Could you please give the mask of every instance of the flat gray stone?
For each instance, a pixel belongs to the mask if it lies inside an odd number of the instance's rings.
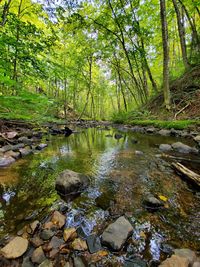
[[[172,144],[172,148],[176,151],[180,153],[186,153],[184,154],[191,153],[198,153],[198,150],[195,148],[194,148],[182,143],[183,142],[177,142]]]
[[[102,238],[102,243],[107,246],[111,247],[112,249],[116,251],[120,250],[128,238],[132,233],[133,232],[133,228],[129,221],[123,216],[121,216],[113,223],[108,226],[103,233]]]
[[[171,131],[166,129],[161,129],[158,133],[163,136],[169,136],[171,133]]]
[[[9,156],[8,157],[4,156],[6,157],[0,157],[0,167],[4,167],[8,166],[14,162],[15,162],[15,159],[13,157]]]

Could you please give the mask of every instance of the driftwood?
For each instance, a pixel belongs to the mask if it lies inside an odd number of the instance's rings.
[[[200,175],[190,170],[183,165],[179,163],[172,163],[172,165],[177,171],[185,176],[190,180],[194,182],[194,183],[200,187]]]
[[[192,163],[196,163],[200,164],[200,158],[199,160],[197,159],[192,159],[188,158],[180,157],[175,156],[162,153],[160,157],[163,158],[167,159],[171,159],[179,161],[187,161]]]

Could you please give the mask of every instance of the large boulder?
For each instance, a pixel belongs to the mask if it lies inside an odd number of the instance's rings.
[[[198,150],[195,148],[194,148],[182,143],[183,142],[177,142],[172,144],[172,148],[176,151],[180,153],[186,153],[184,154],[191,153],[198,153]]]
[[[76,194],[80,193],[84,190],[87,185],[89,181],[88,177],[86,175],[69,170],[64,170],[66,171],[61,172],[57,178],[55,183],[55,187],[59,194],[63,195]]]
[[[188,260],[190,265],[192,265],[197,259],[197,257],[194,251],[191,250],[186,248],[181,248],[183,249],[175,249],[174,251],[175,255],[176,255],[180,257],[185,258]]]
[[[172,150],[172,149],[171,145],[167,144],[162,144],[159,146],[159,150],[164,151],[162,152],[166,152]]]
[[[107,246],[116,251],[120,250],[126,241],[128,237],[132,234],[133,230],[133,228],[129,221],[123,216],[121,216],[113,223],[108,226],[105,230],[102,235],[102,243]]]
[[[14,239],[9,242],[6,246],[2,248],[0,252],[2,253],[4,257],[9,259],[13,259],[17,258],[21,256],[27,251],[28,247],[28,240],[21,237],[15,237]]]
[[[169,258],[162,262],[161,265],[158,266],[162,267],[188,267],[189,265],[189,260],[187,258],[178,256],[179,255],[171,255],[173,256]]]

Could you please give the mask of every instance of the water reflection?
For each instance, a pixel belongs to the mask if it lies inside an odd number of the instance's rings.
[[[102,131],[92,128],[67,137],[51,136],[49,145],[44,151],[17,161],[10,167],[0,170],[0,202],[0,211],[1,235],[12,232],[23,226],[25,218],[35,215],[31,219],[42,218],[51,206],[53,202],[59,198],[54,188],[55,180],[58,174],[65,169],[69,169],[89,175],[91,179],[90,187],[72,202],[68,203],[69,209],[67,216],[66,226],[80,228],[83,234],[88,235],[107,219],[111,221],[118,216],[126,214],[132,222],[134,226],[133,240],[134,244],[129,244],[129,253],[138,253],[155,260],[160,259],[160,245],[167,235],[169,243],[175,240],[182,246],[199,247],[200,230],[198,225],[200,210],[200,199],[193,191],[189,190],[187,185],[176,175],[167,162],[156,156],[159,152],[158,148],[160,143],[171,143],[177,140],[171,137],[159,137],[126,132],[122,133],[123,137],[117,140],[113,137],[117,130]],[[145,195],[150,193],[156,196],[163,195],[168,199],[163,211],[152,214],[146,211],[142,204]],[[135,151],[144,152],[139,154]]]

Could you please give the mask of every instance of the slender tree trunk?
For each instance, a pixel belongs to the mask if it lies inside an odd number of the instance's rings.
[[[166,7],[165,0],[160,0],[160,14],[162,30],[162,35],[163,53],[163,83],[164,101],[166,109],[170,110],[170,99],[169,80],[169,53],[168,34],[168,29],[166,15]]]
[[[8,2],[5,2],[2,15],[2,20],[0,24],[2,26],[4,26],[6,22],[7,18],[7,16],[9,12],[10,5],[12,0],[8,0]]]
[[[181,20],[181,16],[179,8],[176,0],[172,0],[173,2],[174,7],[176,14],[178,29],[180,41],[181,46],[182,56],[183,62],[186,69],[190,66],[189,61],[188,63],[187,52],[185,39],[185,35],[184,32],[185,34],[184,26]]]

